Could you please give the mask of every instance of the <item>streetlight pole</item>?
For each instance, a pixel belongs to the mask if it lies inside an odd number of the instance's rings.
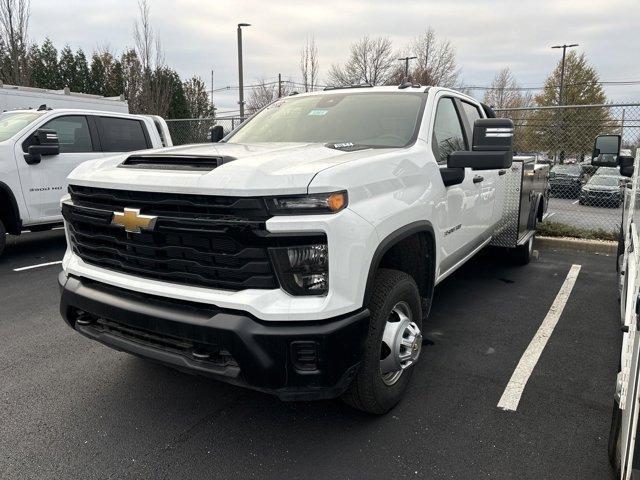
[[[562,51],[561,71],[559,91],[559,106],[563,105],[564,76],[565,72],[565,67],[566,49],[578,46],[579,44],[564,44],[550,47],[553,49],[557,49],[562,48],[563,52]]]
[[[244,119],[244,96],[243,73],[242,45],[242,27],[247,27],[251,25],[247,23],[239,23],[237,26],[238,60],[239,87],[239,104],[240,118],[242,122]]]
[[[409,61],[418,58],[415,56],[411,56],[413,57],[406,56],[408,57],[404,57],[397,59],[400,61],[404,61],[405,63],[405,79],[402,81],[407,81],[409,76]]]
[[[550,47],[553,49],[558,49],[562,48],[561,72],[560,75],[559,98],[558,103],[559,107],[562,107],[564,100],[563,94],[564,92],[564,84],[565,64],[566,52],[567,48],[570,48],[578,46],[578,44],[564,44]],[[557,112],[560,114],[558,138],[562,138],[563,128],[564,124],[563,113],[561,109]],[[564,149],[561,149],[558,155],[557,153],[557,158],[561,164],[564,163],[564,159],[565,153]]]

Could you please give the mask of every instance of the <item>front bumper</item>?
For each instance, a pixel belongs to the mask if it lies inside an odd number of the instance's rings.
[[[617,206],[622,200],[622,194],[618,192],[600,191],[586,190],[582,190],[579,197],[581,201],[588,203],[592,203],[602,207],[606,207]]]
[[[66,322],[79,333],[118,350],[124,351],[187,371],[277,395],[284,400],[307,400],[332,398],[341,395],[347,388],[358,368],[368,328],[369,312],[365,309],[346,315],[322,321],[309,321],[263,322],[245,312],[222,309],[204,304],[170,299],[131,291],[62,272],[59,279],[62,292],[61,313]]]

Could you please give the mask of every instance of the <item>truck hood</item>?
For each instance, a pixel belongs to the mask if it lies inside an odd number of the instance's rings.
[[[198,193],[243,196],[290,194],[307,193],[308,186],[317,173],[333,166],[365,157],[387,153],[392,149],[368,149],[349,152],[337,150],[318,143],[265,143],[243,144],[220,143],[194,145],[143,151],[134,153],[160,155],[169,157],[173,155],[214,156],[232,157],[233,159],[211,170],[173,170],[145,168],[124,168],[119,165],[134,152],[103,159],[86,162],[74,170],[69,177],[70,183],[89,186],[150,191],[167,191],[179,193]]]

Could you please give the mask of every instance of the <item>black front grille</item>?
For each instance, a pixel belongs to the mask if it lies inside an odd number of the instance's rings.
[[[63,205],[63,211],[74,252],[87,263],[121,272],[168,282],[232,290],[252,288],[267,289],[279,287],[269,256],[267,248],[279,240],[266,232],[265,223],[269,216],[264,200],[259,198],[226,197],[117,190],[78,186],[69,186],[72,203]],[[141,214],[158,216],[154,230],[137,233],[126,232],[122,226],[112,224],[113,212],[122,212],[124,208],[140,209]]]

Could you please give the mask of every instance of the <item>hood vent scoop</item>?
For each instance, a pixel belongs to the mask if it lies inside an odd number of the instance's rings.
[[[183,170],[210,171],[225,163],[235,160],[235,157],[221,156],[208,156],[186,155],[141,154],[143,155],[130,155],[119,167],[131,168],[150,169],[173,170]]]

